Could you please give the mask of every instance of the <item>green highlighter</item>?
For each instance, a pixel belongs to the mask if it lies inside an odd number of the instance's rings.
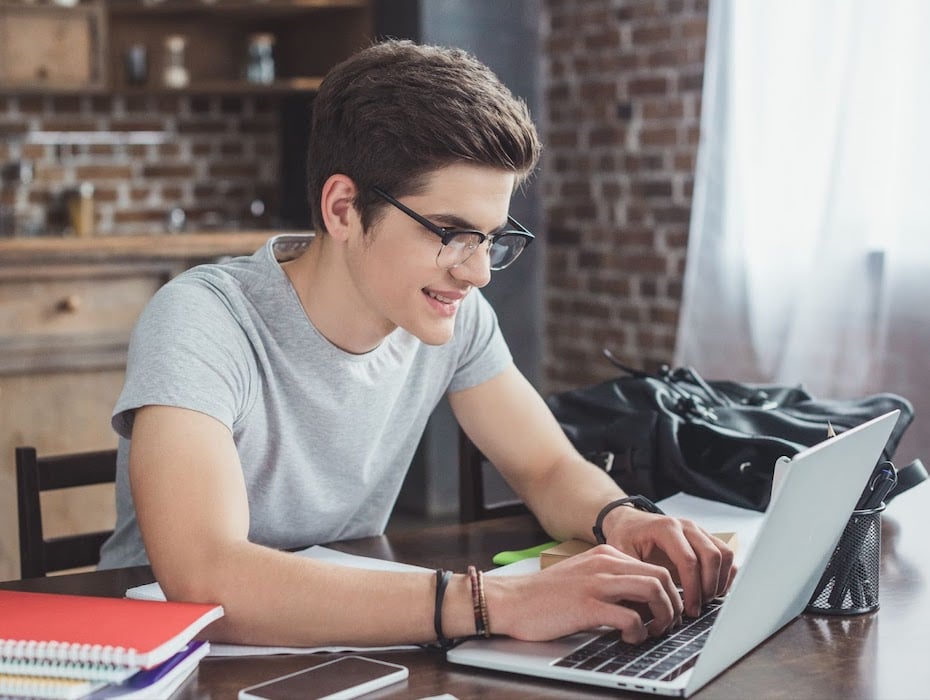
[[[525,549],[513,551],[503,551],[493,556],[492,560],[495,565],[502,566],[538,556],[544,551],[553,547],[560,543],[556,541],[552,541]]]

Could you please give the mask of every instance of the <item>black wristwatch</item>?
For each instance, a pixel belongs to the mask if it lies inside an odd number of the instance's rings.
[[[596,542],[600,544],[606,543],[606,538],[602,529],[603,521],[607,514],[617,507],[624,506],[629,506],[642,511],[659,514],[665,514],[661,509],[648,499],[640,495],[635,495],[616,500],[609,503],[602,508],[597,517],[595,524],[592,529]]]

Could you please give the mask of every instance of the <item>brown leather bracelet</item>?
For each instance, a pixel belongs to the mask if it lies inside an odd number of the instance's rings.
[[[451,571],[443,569],[436,569],[436,586],[434,612],[434,629],[437,639],[435,646],[443,650],[451,648],[454,644],[454,641],[445,637],[442,628],[442,608],[445,592],[453,574]]]
[[[659,514],[665,514],[662,510],[648,499],[640,495],[635,495],[615,500],[609,503],[602,508],[597,516],[595,524],[592,529],[595,539],[598,544],[603,544],[607,541],[602,528],[604,520],[608,513],[620,506],[629,506],[642,511]]]

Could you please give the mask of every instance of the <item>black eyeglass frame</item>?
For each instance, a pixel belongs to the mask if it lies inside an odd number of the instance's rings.
[[[476,235],[481,238],[476,250],[489,241],[489,250],[496,240],[505,236],[512,236],[519,237],[525,240],[524,246],[507,264],[500,266],[491,265],[491,270],[497,271],[508,268],[536,238],[534,234],[508,214],[507,222],[516,229],[507,229],[494,233],[486,234],[480,231],[468,229],[442,227],[435,224],[420,214],[408,207],[379,187],[373,185],[371,189],[375,194],[419,223],[432,233],[440,237],[443,247],[447,246],[455,237],[461,234]],[[455,268],[465,263],[474,254],[473,250],[466,258],[451,267]]]

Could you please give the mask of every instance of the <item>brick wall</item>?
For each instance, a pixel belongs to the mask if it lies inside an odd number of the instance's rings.
[[[706,0],[542,0],[542,65],[546,112],[540,120],[546,147],[541,178],[547,242],[545,311],[544,390],[557,390],[615,375],[599,351],[606,346],[628,364],[650,367],[670,359],[673,350],[682,285],[699,121],[706,27]],[[166,211],[176,205],[185,209],[194,228],[224,227],[230,221],[248,220],[248,204],[258,196],[273,205],[278,174],[277,112],[273,98],[160,96],[0,96],[0,165],[23,158],[35,162],[35,181],[27,186],[0,185],[0,204],[14,205],[20,225],[54,233],[64,227],[62,195],[86,178],[96,183],[98,230],[105,235],[163,231]],[[117,142],[55,146],[30,142],[29,131],[111,132]],[[134,134],[155,133],[158,144],[127,144]]]
[[[681,296],[698,135],[707,16],[706,0],[543,0],[543,82],[546,106],[543,134],[546,145],[542,176],[547,233],[545,382],[549,392],[616,376],[600,352],[606,346],[626,364],[650,368],[672,359]]]
[[[17,232],[22,235],[60,235],[67,232],[66,198],[82,181],[95,185],[96,233],[110,235],[165,232],[167,211],[178,206],[186,212],[188,229],[203,230],[241,226],[252,228],[268,226],[275,204],[279,164],[278,113],[274,99],[251,96],[192,96],[154,94],[150,95],[81,96],[17,95],[0,97],[0,166],[5,166],[0,189],[0,205],[4,205],[6,235],[10,235],[10,212],[15,216]],[[27,185],[17,181],[10,164],[21,161],[31,164],[34,178]],[[266,204],[265,214],[255,218],[249,205],[258,198]]]

